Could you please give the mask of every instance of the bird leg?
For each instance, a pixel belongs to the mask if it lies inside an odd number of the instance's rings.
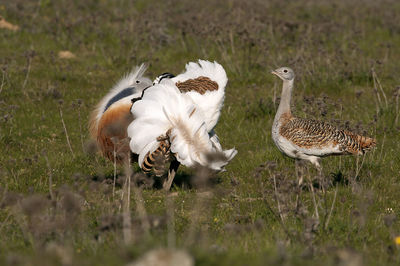
[[[297,179],[297,187],[296,204],[296,210],[297,210],[299,206],[299,202],[300,196],[302,190],[301,187],[303,183],[303,171],[300,176],[299,173],[299,159],[295,159],[295,172]]]
[[[312,162],[316,167],[318,172],[318,176],[317,176],[319,184],[321,187],[324,194],[325,192],[325,182],[322,170],[322,166],[320,164],[320,158],[316,157],[318,158],[312,161]]]
[[[176,173],[180,165],[180,163],[175,159],[171,161],[170,166],[168,172],[168,176],[166,180],[164,181],[163,186],[164,190],[169,191],[171,187],[173,181]]]
[[[298,183],[299,188],[303,183],[304,179],[303,178],[303,174],[302,172],[300,176],[299,173],[299,160],[297,159],[295,159],[295,171]]]

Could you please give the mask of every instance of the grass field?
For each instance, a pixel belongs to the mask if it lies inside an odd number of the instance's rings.
[[[125,265],[136,260],[150,250],[167,248],[167,254],[182,250],[199,265],[400,265],[400,244],[394,240],[400,235],[400,143],[399,99],[400,88],[400,2],[395,0],[370,1],[320,0],[282,1],[278,0],[180,1],[130,1],[122,0],[54,1],[48,0],[0,2],[0,14],[6,21],[19,26],[18,30],[0,28],[0,265]],[[218,61],[225,67],[229,80],[223,112],[216,129],[224,148],[236,147],[239,153],[227,167],[227,171],[216,176],[182,167],[170,193],[148,186],[127,185],[127,172],[140,170],[135,163],[131,169],[118,168],[116,186],[113,190],[114,165],[93,152],[86,125],[91,109],[117,80],[135,65],[145,62],[150,64],[147,75],[152,78],[163,72],[180,73],[186,63],[199,58]],[[322,119],[342,127],[377,138],[377,148],[363,157],[329,157],[322,160],[323,177],[308,162],[300,166],[296,175],[294,160],[282,155],[273,144],[270,131],[280,94],[281,83],[269,70],[288,65],[296,72],[293,106],[297,116]],[[71,51],[76,57],[60,58],[59,51]],[[297,174],[306,181],[301,188],[297,184]]]

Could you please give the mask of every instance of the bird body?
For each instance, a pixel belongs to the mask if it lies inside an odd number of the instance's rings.
[[[127,139],[127,133],[126,129],[133,119],[130,111],[132,104],[131,99],[141,96],[144,89],[152,85],[151,80],[143,76],[144,73],[147,67],[143,64],[141,66],[137,67],[130,73],[121,79],[100,101],[91,114],[89,122],[89,130],[91,137],[97,141],[98,146],[105,157],[113,161],[116,160],[120,164],[129,152],[129,147]]]
[[[367,137],[356,134],[347,130],[342,130],[325,122],[312,119],[297,118],[292,115],[290,107],[290,103],[294,80],[294,72],[289,68],[283,67],[271,72],[283,80],[283,86],[281,100],[273,123],[272,132],[272,138],[279,150],[288,156],[297,159],[308,160],[318,168],[320,168],[319,159],[326,156],[333,155],[343,155],[348,154],[361,155],[376,145],[376,140],[372,138]]]

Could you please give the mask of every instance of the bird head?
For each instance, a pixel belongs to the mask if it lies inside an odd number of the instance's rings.
[[[152,81],[148,78],[144,77],[139,77],[135,79],[134,82],[131,87],[135,89],[135,92],[138,92],[142,91],[152,85]]]
[[[287,67],[282,67],[275,70],[271,71],[271,73],[277,76],[283,80],[284,81],[289,81],[293,80],[295,76],[294,72],[291,68]]]
[[[129,81],[130,83],[128,87],[131,89],[131,93],[133,94],[142,92],[145,89],[152,85],[152,81],[148,78],[144,76],[144,74],[148,67],[148,64],[144,63],[139,66],[135,66],[137,67],[128,75]]]

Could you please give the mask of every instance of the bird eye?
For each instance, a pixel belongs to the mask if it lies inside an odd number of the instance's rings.
[[[286,69],[282,72],[287,73],[289,71]]]
[[[136,80],[136,84],[139,84],[141,82],[138,80]]]

